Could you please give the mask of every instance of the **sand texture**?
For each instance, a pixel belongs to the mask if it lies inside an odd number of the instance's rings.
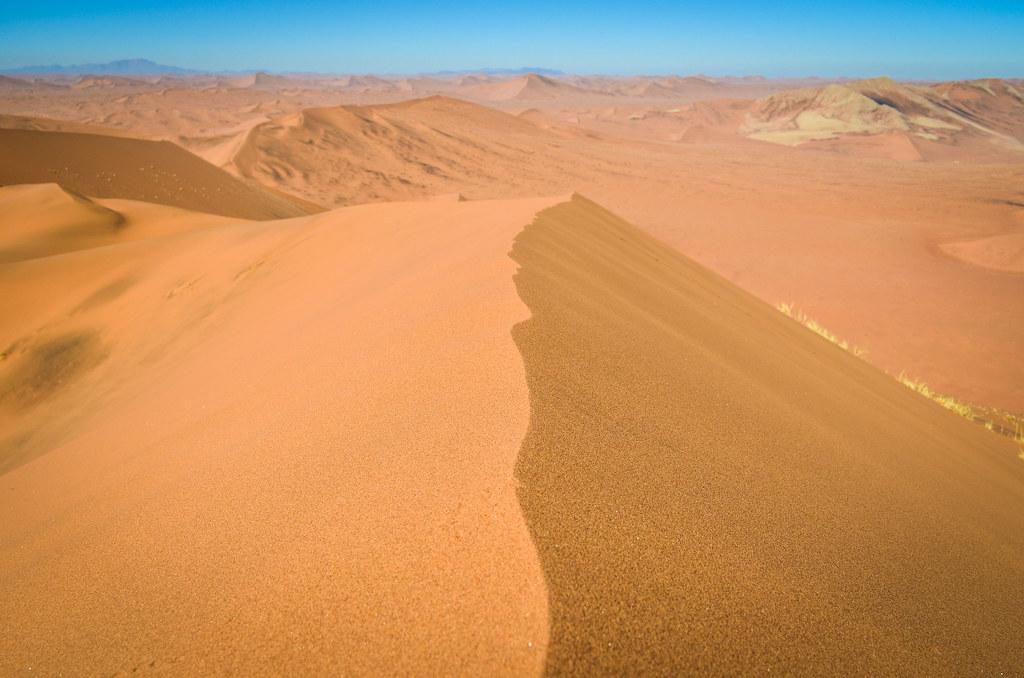
[[[0,637],[0,674],[108,674],[138,669],[177,674],[491,673],[525,675],[541,669],[547,637],[546,597],[540,566],[516,499],[513,469],[530,416],[525,374],[510,329],[529,315],[513,285],[514,264],[508,256],[515,236],[552,199],[489,203],[441,202],[357,207],[302,220],[232,224],[0,266],[0,316],[5,339],[16,339],[2,364],[3,500],[0,504],[0,619],[19,620]]]
[[[526,366],[531,402],[531,424],[518,461],[519,495],[544,568],[551,606],[551,638],[546,667],[551,675],[792,675],[1010,675],[1024,664],[1019,632],[1024,616],[1021,581],[1024,569],[1024,469],[1012,445],[915,395],[888,377],[799,326],[590,202],[580,198],[543,212],[516,240],[517,286],[532,315],[514,329]]]

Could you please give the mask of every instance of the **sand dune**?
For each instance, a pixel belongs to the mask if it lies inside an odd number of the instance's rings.
[[[254,74],[230,78],[191,77],[160,81],[147,86],[113,90],[102,88],[73,89],[36,86],[30,89],[4,90],[4,113],[58,119],[120,130],[136,137],[157,140],[169,140],[191,148],[193,139],[202,144],[203,140],[246,129],[271,117],[311,107],[377,101],[381,98],[404,99],[418,95],[393,89],[386,92],[367,92],[346,88],[346,84],[327,79],[314,80],[280,76],[269,76],[280,79],[270,82],[261,77],[261,86],[257,87]]]
[[[348,89],[358,91],[370,92],[379,91],[390,91],[396,89],[397,85],[394,81],[385,79],[371,75],[351,75],[344,78],[344,86]]]
[[[554,675],[741,675],[762,674],[945,675],[1013,673],[1024,661],[1019,639],[1024,565],[1024,470],[1014,446],[942,409],[792,322],[588,201],[578,198],[542,213],[516,240],[517,287],[532,315],[514,331],[525,361],[531,397],[531,424],[517,466],[522,506],[539,552],[550,594],[551,636],[546,669]]]
[[[584,96],[600,96],[602,92],[583,88],[540,75],[532,73],[512,79],[481,83],[459,89],[458,93],[462,96],[490,101],[531,101],[557,99],[567,99]]]
[[[683,77],[673,76],[666,78],[639,78],[634,82],[628,84],[619,91],[623,94],[645,98],[670,98],[690,96],[704,98],[711,96],[720,96],[725,86],[703,77]]]
[[[58,254],[173,234],[231,222],[230,218],[184,212],[176,208],[122,200],[95,200],[70,192],[56,184],[25,184],[0,188],[0,264],[52,256]]]
[[[733,674],[766,671],[951,673],[1011,671],[1020,661],[1024,471],[1011,444],[929,402],[582,197],[501,201],[442,201],[358,206],[286,221],[213,223],[195,230],[197,215],[149,205],[150,217],[168,230],[154,237],[0,265],[0,313],[6,338],[0,385],[4,499],[0,508],[0,616],[20,620],[0,638],[0,671],[115,673],[535,673],[645,670]],[[105,200],[99,207],[144,220],[145,206]]]
[[[6,347],[0,385],[4,501],[0,503],[0,617],[19,621],[0,638],[0,673],[32,672],[313,673],[538,673],[545,658],[547,611],[543,577],[516,499],[513,466],[528,425],[529,402],[522,362],[509,330],[528,315],[513,286],[512,239],[536,213],[557,199],[490,203],[438,202],[367,206],[284,222],[239,223],[0,266],[0,315]]]
[[[123,225],[123,216],[84,197],[67,192],[55,184],[11,186],[0,188],[0,263],[53,255],[59,253],[108,244],[114,240]]]
[[[510,115],[443,96],[392,105],[309,109],[299,114],[284,116],[253,128],[234,156],[231,167],[237,173],[319,204],[332,205],[419,198],[441,193],[461,191],[472,197],[495,197],[487,192],[499,191],[507,195],[537,194],[542,191],[517,191],[517,187],[538,173],[531,170],[536,142],[549,143],[536,126]],[[515,166],[518,177],[511,176],[510,168]]]
[[[89,134],[13,129],[0,129],[0,186],[31,183],[56,183],[76,193],[103,198],[121,198],[154,202],[187,209],[252,219],[270,219],[306,214],[309,210],[298,203],[242,182],[171,143]]]

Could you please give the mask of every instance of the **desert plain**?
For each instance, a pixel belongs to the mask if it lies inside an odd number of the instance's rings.
[[[0,77],[0,620],[0,674],[9,675],[681,675],[1020,675],[1024,658],[1024,80],[988,79],[954,82],[467,73],[414,76],[258,74]]]

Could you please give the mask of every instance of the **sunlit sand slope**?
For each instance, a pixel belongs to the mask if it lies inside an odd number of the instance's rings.
[[[517,466],[522,507],[540,553],[550,597],[551,633],[546,668],[554,675],[755,675],[1010,675],[1024,665],[1020,633],[1024,619],[1024,468],[1013,445],[947,412],[583,198],[543,212],[516,240],[517,288],[533,315],[513,332],[525,361],[531,401],[531,423]]]
[[[161,205],[125,200],[94,200],[67,190],[56,184],[26,184],[0,187],[0,264],[55,255],[73,251],[179,233],[231,222],[232,218],[194,213]]]
[[[515,264],[508,256],[516,233],[554,200],[443,202],[365,206],[284,222],[236,223],[0,265],[0,333],[5,351],[0,367],[0,487],[0,619],[14,620],[0,636],[0,675],[112,674],[155,671],[179,675],[535,674],[543,667],[548,618],[543,576],[515,495],[514,464],[528,424],[529,404],[523,365],[510,329],[529,315],[513,284]]]

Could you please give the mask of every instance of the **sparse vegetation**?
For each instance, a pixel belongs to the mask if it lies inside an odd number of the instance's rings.
[[[777,307],[782,313],[798,322],[825,339],[858,357],[862,357],[867,353],[864,349],[850,344],[833,333],[795,307],[794,303],[779,303]]]
[[[909,377],[902,371],[896,378],[904,386],[973,422],[980,424],[994,433],[1012,438],[1020,447],[1020,458],[1024,461],[1024,418],[1014,414],[993,408],[984,407],[968,404],[948,395],[937,392],[921,381]],[[863,357],[867,351],[842,339],[796,308],[794,303],[779,303],[776,308],[785,315],[795,320],[820,336],[858,357]]]
[[[900,383],[939,404],[945,408],[957,413],[966,418],[973,420],[975,419],[974,408],[967,404],[959,401],[953,397],[936,392],[923,382],[909,378],[905,373],[901,372],[897,378]],[[990,421],[986,426],[989,430],[993,429]]]

